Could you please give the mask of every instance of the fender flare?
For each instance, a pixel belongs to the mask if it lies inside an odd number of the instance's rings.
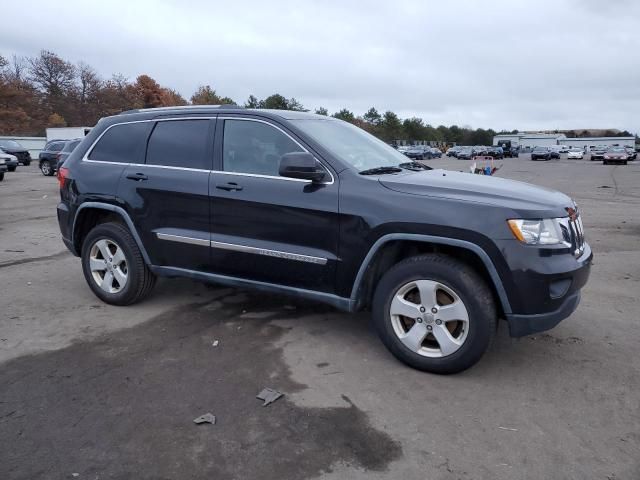
[[[463,248],[476,254],[483,263],[489,274],[498,295],[503,310],[505,314],[511,314],[512,312],[508,298],[501,279],[489,255],[479,246],[468,241],[451,238],[419,234],[415,234],[393,233],[384,235],[377,240],[370,249],[362,262],[355,279],[351,292],[350,301],[352,309],[356,307],[358,293],[365,274],[372,259],[379,249],[386,243],[390,241],[401,240],[405,240],[453,246]]]
[[[127,212],[122,208],[111,204],[100,202],[85,202],[80,205],[76,211],[73,222],[71,237],[72,245],[75,245],[76,222],[80,212],[84,209],[89,208],[107,210],[119,214],[126,224],[135,240],[137,245],[141,252],[145,262],[147,265],[151,265],[150,259],[139,235],[135,227],[133,222]]]

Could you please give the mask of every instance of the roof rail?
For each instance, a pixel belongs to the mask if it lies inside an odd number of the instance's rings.
[[[245,107],[241,106],[232,104],[225,104],[221,105],[194,105],[174,106],[156,107],[150,108],[134,109],[121,112],[120,115],[127,114],[158,111],[159,112],[165,111],[199,109],[211,109],[215,108],[238,109],[242,109]]]

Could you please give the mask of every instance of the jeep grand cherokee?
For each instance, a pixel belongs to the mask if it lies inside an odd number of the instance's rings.
[[[359,128],[339,120],[308,113],[205,106],[137,110],[102,119],[57,172],[62,195],[57,211],[64,244],[80,259],[88,286],[104,302],[124,306],[142,300],[151,290],[157,276],[182,276],[221,284],[284,293],[324,302],[348,312],[369,309],[381,340],[397,358],[415,368],[438,373],[454,373],[469,367],[480,359],[494,335],[498,318],[506,318],[512,337],[547,330],[574,312],[589,274],[593,253],[584,239],[582,223],[575,203],[564,194],[524,183],[466,173],[432,169],[411,160]]]

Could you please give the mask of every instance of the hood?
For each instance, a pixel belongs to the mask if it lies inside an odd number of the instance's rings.
[[[479,203],[511,209],[526,214],[531,218],[550,215],[555,216],[567,216],[565,208],[574,205],[573,201],[563,193],[549,189],[522,182],[490,176],[477,175],[468,173],[434,169],[434,170],[380,177],[379,181],[384,187],[396,191],[409,194]]]
[[[0,150],[10,154],[19,153],[23,153],[28,151],[28,149],[21,147],[16,148],[10,147],[6,147],[2,146],[1,148],[0,146]]]

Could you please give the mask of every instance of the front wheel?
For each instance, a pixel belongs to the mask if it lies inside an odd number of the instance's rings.
[[[470,267],[446,255],[428,254],[409,258],[392,267],[382,278],[376,288],[373,301],[373,321],[381,340],[394,356],[409,366],[420,370],[441,374],[457,373],[474,365],[488,348],[495,333],[497,321],[497,315],[492,293],[482,278]]]
[[[29,161],[23,161],[23,165],[25,166],[29,166],[31,162]]]
[[[43,160],[40,166],[40,167],[42,174],[46,176],[53,176],[54,172],[50,162],[47,160]]]
[[[0,172],[0,181],[3,181],[4,179],[4,172]]]
[[[7,167],[9,172],[15,172],[17,167],[15,166],[11,166]]]
[[[156,277],[148,268],[134,239],[126,227],[118,223],[105,223],[94,227],[88,234],[83,243],[81,256],[84,276],[94,294],[107,303],[115,305],[127,305],[135,303],[146,297],[154,286]]]

